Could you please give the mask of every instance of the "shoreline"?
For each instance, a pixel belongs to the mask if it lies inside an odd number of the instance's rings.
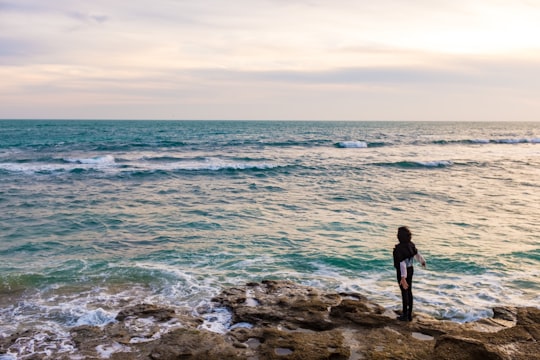
[[[177,359],[342,359],[347,360],[370,359],[500,359],[525,360],[537,358],[540,351],[540,309],[533,307],[498,307],[493,309],[494,316],[467,323],[436,319],[424,314],[416,313],[412,322],[396,321],[396,313],[370,301],[363,294],[329,292],[283,280],[266,280],[261,282],[226,288],[212,300],[215,306],[207,308],[176,310],[163,306],[141,304],[125,308],[116,315],[115,321],[101,326],[82,325],[70,328],[68,340],[55,338],[54,334],[36,329],[28,330],[0,338],[0,360],[9,360],[26,358],[37,359]],[[218,323],[220,315],[230,316],[230,325],[221,333],[207,331]],[[224,309],[228,309],[229,314],[224,314]]]

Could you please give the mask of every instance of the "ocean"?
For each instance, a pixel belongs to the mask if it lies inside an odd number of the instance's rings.
[[[2,120],[0,128],[0,338],[32,328],[52,335],[19,340],[1,359],[15,359],[56,345],[66,353],[75,352],[68,330],[79,325],[105,325],[113,321],[120,309],[131,304],[148,303],[196,310],[212,306],[210,299],[225,287],[266,279],[285,279],[329,290],[359,292],[389,309],[400,309],[401,302],[391,256],[398,226],[410,226],[416,246],[428,261],[426,270],[416,266],[414,282],[415,310],[440,318],[463,322],[490,316],[492,306],[540,306],[540,123],[512,122],[476,123],[446,122],[230,121],[108,121]],[[226,331],[230,320],[226,309],[214,309],[220,321],[207,322],[202,326],[214,331]]]

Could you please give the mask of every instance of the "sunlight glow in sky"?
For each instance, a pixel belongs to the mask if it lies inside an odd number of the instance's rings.
[[[214,0],[142,0],[122,1],[100,0],[0,0],[0,118],[244,119],[411,120],[456,120],[460,121],[519,120],[540,121],[540,0],[447,1],[443,0],[382,1],[344,0],[234,0],[225,2]]]

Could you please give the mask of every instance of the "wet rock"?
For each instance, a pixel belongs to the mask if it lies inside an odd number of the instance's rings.
[[[129,317],[136,317],[143,318],[152,317],[159,321],[167,321],[171,319],[175,314],[174,310],[166,308],[160,307],[150,304],[140,304],[124,309],[118,313],[115,320],[122,321]]]
[[[493,319],[500,319],[502,320],[515,322],[517,318],[517,309],[512,307],[494,307],[493,310]]]
[[[517,309],[517,325],[538,325],[540,322],[540,310],[539,308],[529,307],[524,307],[526,308],[521,308]]]
[[[394,314],[357,293],[338,293],[301,285],[288,281],[269,280],[225,289],[213,299],[218,308],[227,307],[232,313],[232,325],[224,335],[201,329],[202,318],[193,313],[212,313],[213,307],[181,310],[149,304],[142,304],[126,308],[119,312],[115,322],[102,326],[80,326],[71,329],[71,341],[75,350],[66,354],[49,345],[54,341],[54,334],[39,334],[34,329],[0,338],[0,354],[14,353],[25,347],[25,341],[38,336],[53,339],[35,351],[21,354],[26,359],[61,359],[78,358],[119,360],[218,359],[288,359],[333,359],[389,359],[422,360],[426,359],[459,360],[483,359],[490,360],[521,360],[540,359],[540,309],[532,307],[523,308],[499,307],[493,309],[494,317],[464,324],[440,320],[424,314],[416,314],[412,322],[397,322]]]
[[[331,308],[330,315],[333,319],[338,319],[342,321],[350,321],[358,325],[370,327],[383,327],[389,324],[389,317],[382,315],[385,309],[366,300],[344,299],[337,305]]]
[[[336,330],[317,332],[286,332],[275,329],[264,329],[260,337],[261,344],[259,350],[260,358],[265,359],[282,359],[295,360],[308,359],[317,360],[319,359],[348,360],[350,355],[350,349],[344,345],[342,332]]]
[[[327,296],[316,289],[286,281],[269,281],[259,283],[251,283],[243,287],[237,287],[226,290],[213,300],[231,309],[234,323],[245,322],[260,326],[280,323],[284,326],[292,328],[299,327],[317,330],[327,330],[332,328],[333,324],[329,319],[329,308],[338,302],[339,296]]]
[[[537,339],[540,334],[540,317],[538,317],[540,310],[535,308],[517,308],[517,321],[516,325],[505,327],[495,332],[487,331],[474,331],[470,324],[464,324],[459,326],[454,329],[449,334],[438,337],[434,349],[434,355],[443,360],[493,359],[512,360],[517,360],[540,359],[540,344]],[[477,322],[483,323],[486,320],[482,319]]]
[[[158,360],[189,359],[198,360],[221,359],[240,359],[243,357],[237,352],[238,350],[232,344],[226,341],[226,338],[218,334],[205,331],[182,329],[177,329],[163,336],[160,340],[155,342],[150,348],[148,358]]]
[[[497,352],[497,351],[489,349],[487,345],[480,341],[475,339],[467,338],[457,336],[443,335],[437,341],[434,350],[434,358],[442,360],[503,360],[506,359]]]

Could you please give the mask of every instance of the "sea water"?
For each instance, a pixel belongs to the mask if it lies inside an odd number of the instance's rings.
[[[3,358],[55,351],[77,354],[68,334],[72,327],[88,324],[101,326],[115,321],[116,314],[127,305],[149,303],[201,313],[207,320],[202,327],[215,331],[227,331],[231,318],[226,309],[212,308],[211,298],[227,286],[266,279],[287,279],[328,290],[360,292],[389,309],[399,309],[401,300],[391,256],[398,226],[409,225],[418,248],[428,261],[427,270],[416,266],[414,282],[415,310],[441,318],[464,322],[488,316],[495,305],[540,306],[540,123],[336,122],[214,121],[5,121],[0,122],[0,337],[30,329],[39,335],[18,341]],[[118,344],[104,344],[99,350],[106,359]],[[163,333],[178,324],[164,324]]]

